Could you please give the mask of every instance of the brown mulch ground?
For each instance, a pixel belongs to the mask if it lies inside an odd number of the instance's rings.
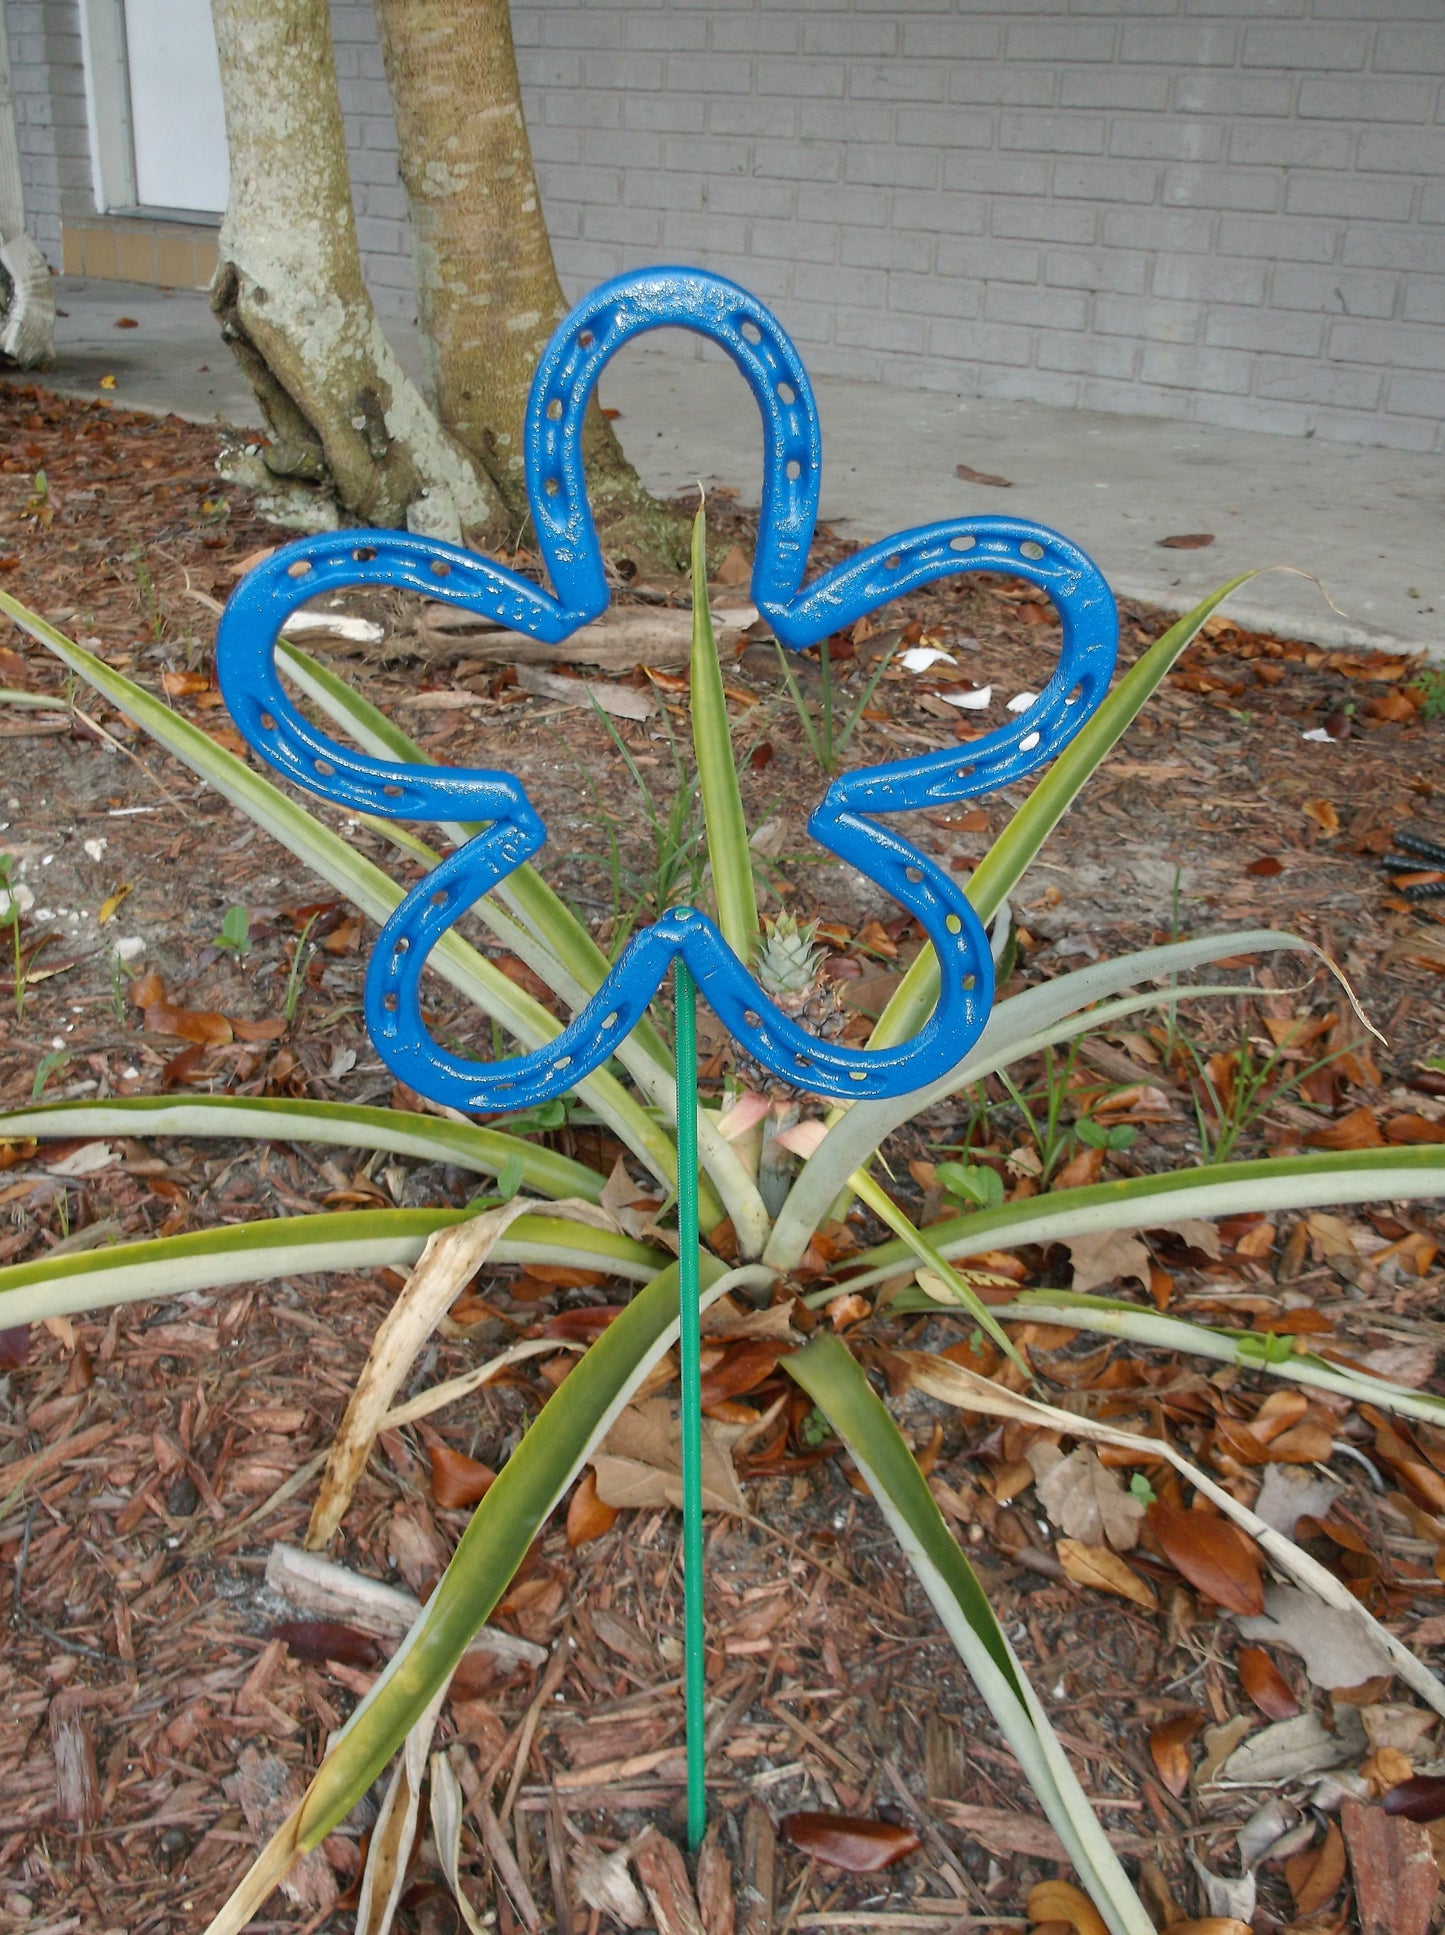
[[[10,1344],[0,1403],[0,1921],[41,1935],[202,1927],[257,1847],[270,1782],[298,1790],[375,1666],[306,1658],[274,1637],[287,1612],[262,1579],[273,1542],[300,1543],[315,1483],[276,1503],[277,1490],[326,1448],[396,1279],[305,1279],[55,1321]],[[1412,666],[1243,634],[1220,619],[1160,694],[1024,882],[1015,987],[1178,933],[1272,924],[1306,934],[1342,964],[1387,1043],[1367,1049],[1333,983],[1277,956],[1259,1002],[1221,1002],[1186,1025],[1201,1061],[1301,1019],[1333,1062],[1252,1122],[1237,1153],[1444,1136],[1439,1005],[1445,934],[1432,905],[1402,900],[1380,862],[1397,830],[1445,840],[1440,723],[1422,718]],[[359,1025],[367,935],[296,863],[15,631],[0,640],[0,686],[55,694],[53,715],[0,706],[0,845],[35,898],[22,931],[33,978],[19,1014],[0,957],[0,1106],[64,1097],[205,1091],[387,1102],[394,1087]],[[740,1885],[761,1875],[778,1817],[799,1808],[888,1816],[920,1834],[920,1850],[880,1877],[851,1877],[778,1844],[768,1917],[739,1900],[740,1929],[1005,1927],[1056,1864],[1037,1851],[1038,1820],[1018,1771],[867,1498],[794,1434],[779,1472],[742,1470],[755,1520],[716,1520],[709,1540],[713,1806]],[[1188,1856],[1234,1874],[1233,1832],[1264,1795],[1172,1785],[1157,1727],[1197,1712],[1204,1742],[1253,1707],[1238,1681],[1238,1634],[1147,1542],[1136,1562],[1159,1611],[1069,1583],[1025,1462],[1030,1438],[913,1398],[898,1407],[1105,1822],[1157,1903],[1206,1912]],[[676,1832],[682,1784],[676,1521],[641,1511],[573,1550],[559,1524],[515,1583],[499,1623],[563,1655],[543,1713],[538,1672],[470,1673],[445,1722],[475,1783],[487,1780],[530,1900],[509,1899],[469,1828],[463,1872],[500,1927],[617,1928],[576,1890],[577,1851],[618,1849],[649,1819]],[[0,584],[230,744],[210,674],[214,616],[244,558],[276,537],[213,472],[216,433],[5,386],[0,404]],[[382,647],[314,646],[442,760],[517,771],[552,829],[542,868],[605,940],[657,891],[659,856],[635,777],[596,714],[530,694],[464,640],[422,653],[414,604],[373,593],[341,602],[386,624]],[[54,1250],[340,1206],[467,1200],[474,1176],[314,1146],[113,1140],[109,1162],[0,1144],[0,1267]],[[1437,1225],[1419,1204],[1323,1218],[1231,1218],[1222,1256],[1156,1243],[1151,1288],[1180,1312],[1309,1333],[1441,1392]],[[839,986],[864,1018],[918,942],[867,884],[808,848],[802,826],[823,787],[768,645],[747,641],[732,670],[750,825],[766,822],[774,891],[827,922]],[[1057,625],[1023,582],[960,579],[877,619],[956,654],[928,676],[889,671],[847,752],[853,765],[961,741],[1046,677]],[[1424,1657],[1444,1634],[1445,1452],[1426,1427],[1412,1450],[1351,1410],[1317,1406],[1286,1421],[1331,1433],[1345,1501],[1311,1545]],[[498,1467],[551,1387],[539,1371],[382,1439],[331,1556],[425,1594],[466,1521],[434,1502],[429,1453],[440,1446]],[[1053,1402],[1094,1402],[1174,1438],[1252,1498],[1262,1467],[1244,1444],[1277,1386],[1055,1332],[1024,1339]],[[1133,1147],[1099,1159],[1106,1176],[1196,1160],[1185,1065],[1149,1015],[1090,1054],[1098,1078],[1147,1090]],[[473,1292],[486,1308],[418,1362],[415,1388],[469,1367],[558,1310],[614,1300],[611,1288],[496,1271]],[[1353,1841],[1334,1887],[1277,1863],[1262,1870],[1255,1929],[1349,1927],[1366,1860]],[[898,1193],[928,1216],[940,1206],[931,1164],[971,1128],[964,1107],[935,1111],[891,1150]],[[914,828],[949,865],[966,872],[1024,795],[1021,788]],[[235,1039],[206,1044],[146,1030],[132,998],[136,973],[156,973],[176,1007],[233,1018]],[[615,726],[664,814],[674,791],[681,710]],[[853,1332],[861,1347],[967,1345],[968,1325],[877,1315]],[[419,1851],[402,1925],[433,1932],[458,1925],[429,1849]],[[1000,1106],[973,1155],[1029,1190],[1022,1120]],[[256,1928],[349,1926],[321,1895],[274,1899]],[[883,640],[865,628],[834,650],[843,707]],[[324,1850],[340,1889],[355,1876],[365,1807]],[[606,1170],[617,1150],[581,1120],[552,1140]],[[1331,1717],[1330,1700],[1286,1649],[1274,1657],[1303,1706]],[[247,908],[251,949],[241,958],[215,944],[227,907]],[[316,914],[293,1023],[282,1012],[301,927]],[[1366,1799],[1403,1775],[1360,1752],[1350,1763]],[[1126,661],[1168,621],[1126,605]],[[1067,1256],[1025,1251],[1031,1282],[1068,1283]],[[488,1042],[443,990],[437,1032]],[[989,712],[950,707],[958,682],[994,686]],[[876,1230],[837,1231],[815,1278]],[[632,578],[630,596],[681,601],[682,587]],[[1301,1853],[1334,1860],[1326,1811]],[[1431,1771],[1441,1750],[1422,1734],[1406,1770]],[[403,873],[379,837],[350,830],[365,852]],[[748,520],[722,510],[723,533],[747,548]],[[1398,1681],[1359,1699],[1409,1704]],[[145,944],[117,969],[114,940]]]

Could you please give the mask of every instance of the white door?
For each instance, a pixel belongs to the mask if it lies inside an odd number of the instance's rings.
[[[223,213],[228,191],[228,161],[217,56],[210,10],[203,0],[123,0],[137,203],[145,207]]]

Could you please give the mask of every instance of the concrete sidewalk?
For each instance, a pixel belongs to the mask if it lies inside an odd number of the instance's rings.
[[[1216,584],[1254,566],[1284,564],[1319,577],[1339,612],[1306,577],[1276,573],[1242,589],[1226,609],[1239,623],[1330,646],[1416,649],[1445,659],[1445,465],[1439,457],[931,392],[911,392],[827,377],[815,381],[826,449],[820,515],[842,531],[866,540],[941,517],[994,512],[1037,520],[1068,535],[1096,560],[1118,594],[1185,611]],[[57,365],[39,380],[66,393],[246,427],[259,424],[254,398],[221,340],[203,295],[113,282],[58,281]],[[755,409],[737,373],[719,356],[698,357],[687,337],[667,335],[623,353],[602,379],[603,402],[620,410],[617,431],[647,485],[669,495],[701,479],[735,487],[745,501],[757,502],[761,438]],[[413,374],[421,368],[416,332],[392,327],[396,349]],[[1214,543],[1196,550],[1160,548],[1167,535],[1209,532]],[[1011,481],[1008,489],[966,483],[955,474],[958,464]]]

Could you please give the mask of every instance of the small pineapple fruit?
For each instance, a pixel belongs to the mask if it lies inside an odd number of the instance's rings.
[[[766,921],[756,964],[757,979],[763,991],[783,1013],[824,1040],[839,1038],[847,1019],[835,983],[820,973],[827,951],[815,944],[816,922],[800,926],[793,916],[784,912],[775,919]],[[740,1049],[736,1076],[743,1086],[776,1099],[812,1094],[805,1079],[797,1084],[787,1083]]]

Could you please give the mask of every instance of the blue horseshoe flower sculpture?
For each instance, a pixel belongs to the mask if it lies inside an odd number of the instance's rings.
[[[991,1005],[994,975],[986,933],[953,878],[873,816],[955,803],[1022,779],[1058,754],[1103,698],[1115,663],[1118,619],[1110,590],[1092,561],[1065,538],[1030,522],[993,516],[945,520],[900,533],[803,583],[820,498],[821,440],[811,384],[794,345],[768,310],[733,282],[698,270],[664,267],[628,273],[597,288],[560,325],[539,364],[529,399],[525,436],[528,496],[552,592],[460,547],[392,531],[346,531],[289,544],[246,576],[226,607],[217,643],[221,689],[239,730],[260,754],[299,786],[339,807],[397,819],[488,822],[405,895],[380,932],[366,976],[367,1026],[387,1066],[418,1092],[466,1112],[526,1108],[572,1087],[606,1059],[637,1023],[677,954],[732,1037],[754,1058],[793,1086],[838,1099],[903,1095],[947,1073],[980,1035]],[[355,584],[388,584],[449,602],[547,642],[558,643],[599,616],[610,600],[581,460],[584,409],[603,368],[626,342],[659,327],[686,327],[718,343],[737,365],[759,405],[764,435],[763,485],[752,595],[783,645],[800,651],[899,596],[938,578],[982,569],[1029,580],[1051,599],[1063,619],[1060,660],[1047,686],[1017,720],[963,747],[857,770],[835,780],[809,820],[810,837],[881,887],[920,921],[938,955],[942,991],[932,1016],[909,1042],[873,1052],[820,1040],[776,1008],[706,914],[675,906],[630,941],[595,995],[556,1038],[529,1054],[483,1063],[448,1053],[429,1035],[420,1010],[420,978],[430,950],[475,901],[543,846],[546,828],[517,778],[502,772],[387,763],[337,743],[303,718],[282,687],[273,652],[285,619],[307,600]]]

